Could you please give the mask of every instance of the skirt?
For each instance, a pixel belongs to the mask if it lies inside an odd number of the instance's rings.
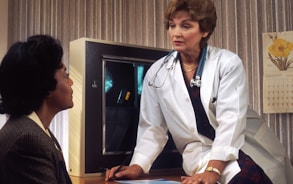
[[[266,174],[264,172],[261,167],[256,164],[250,157],[240,150],[239,155],[238,163],[240,167],[241,171],[236,175],[235,175],[229,183],[230,184],[273,184]]]

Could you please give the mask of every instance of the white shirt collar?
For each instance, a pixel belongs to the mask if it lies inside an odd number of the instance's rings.
[[[33,112],[29,115],[27,116],[36,123],[49,137],[51,137],[48,129],[45,129],[45,128],[38,116],[35,112]]]

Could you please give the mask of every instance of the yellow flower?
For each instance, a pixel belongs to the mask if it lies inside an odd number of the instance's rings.
[[[292,49],[293,51],[293,45],[292,43],[285,40],[284,39],[276,38],[273,42],[273,44],[268,48],[270,49],[268,49],[271,55],[278,57],[288,57],[291,51]]]

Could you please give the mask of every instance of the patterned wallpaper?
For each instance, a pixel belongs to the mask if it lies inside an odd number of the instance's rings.
[[[29,35],[41,33],[50,34],[56,37],[62,41],[65,52],[64,59],[65,63],[68,63],[68,58],[69,42],[82,37],[86,37],[123,43],[171,49],[164,25],[163,12],[167,4],[168,0],[9,0],[9,22],[8,45],[18,40],[23,40]],[[289,157],[293,160],[293,113],[275,114],[262,114],[262,75],[263,71],[262,64],[262,33],[267,32],[279,32],[293,30],[293,0],[214,0],[217,9],[218,17],[217,27],[208,44],[225,48],[237,53],[243,60],[244,65],[247,72],[250,99],[249,100],[250,106],[258,112],[274,130],[280,140],[287,150]]]

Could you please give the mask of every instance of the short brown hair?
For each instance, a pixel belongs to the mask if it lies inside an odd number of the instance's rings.
[[[169,21],[177,11],[187,11],[193,20],[198,22],[199,23],[200,31],[203,32],[209,32],[209,33],[206,37],[201,40],[200,46],[203,47],[207,44],[207,42],[214,30],[216,26],[217,17],[216,10],[214,4],[211,0],[171,0],[168,5],[167,9],[165,11],[165,25],[168,30],[169,26]]]

